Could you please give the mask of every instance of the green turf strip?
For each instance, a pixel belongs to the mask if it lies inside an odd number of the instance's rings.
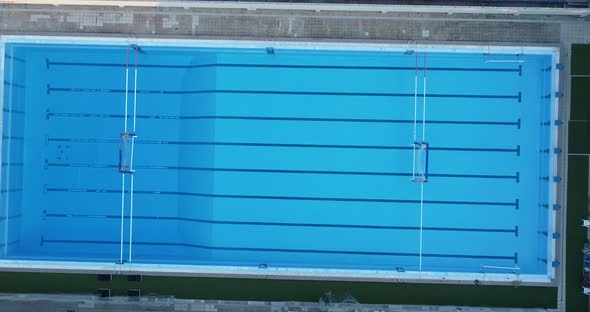
[[[468,285],[389,283],[347,282],[303,281],[281,280],[200,278],[168,277],[144,277],[142,282],[128,282],[125,276],[114,276],[113,281],[98,281],[95,275],[73,274],[25,273],[2,272],[0,276],[0,292],[35,293],[96,293],[98,288],[111,288],[113,295],[126,295],[129,288],[141,288],[143,295],[172,295],[178,298],[272,301],[300,301],[317,302],[326,291],[330,290],[338,296],[349,293],[362,303],[415,304],[438,305],[461,305],[478,306],[555,308],[556,304],[557,289],[548,287],[477,286]]]
[[[590,154],[590,121],[569,121],[569,128],[568,139],[569,153],[572,154]]]
[[[571,63],[572,69],[571,71],[572,75],[590,75],[590,45],[586,44],[573,44],[572,47],[572,58]]]
[[[588,77],[573,77],[571,81],[571,107],[570,120],[581,120],[590,121],[590,76]]]
[[[568,198],[567,215],[567,242],[566,248],[567,252],[566,275],[566,311],[570,311],[583,312],[588,311],[588,297],[581,292],[582,263],[583,259],[581,251],[586,238],[586,229],[580,226],[581,219],[588,217],[587,206],[588,174],[588,156],[568,156],[568,187],[567,194]]]

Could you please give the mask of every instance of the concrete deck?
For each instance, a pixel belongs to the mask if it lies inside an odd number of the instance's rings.
[[[145,36],[161,36],[181,38],[220,38],[314,40],[393,41],[421,41],[488,42],[554,44],[561,42],[563,25],[587,24],[590,17],[533,15],[523,15],[456,13],[451,15],[446,13],[329,11],[256,9],[238,8],[217,9],[213,8],[149,7],[75,6],[27,5],[0,3],[0,33],[62,33],[96,35],[101,34]]]

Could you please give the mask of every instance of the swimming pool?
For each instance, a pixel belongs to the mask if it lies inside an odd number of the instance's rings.
[[[3,68],[2,164],[1,267],[58,270],[112,270],[149,273],[287,276],[301,278],[441,279],[549,282],[553,277],[556,190],[557,104],[557,48],[400,45],[375,44],[190,41],[3,37]]]

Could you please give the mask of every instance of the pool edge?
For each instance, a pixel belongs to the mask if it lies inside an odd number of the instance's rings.
[[[124,264],[101,262],[45,261],[21,260],[0,260],[0,271],[13,272],[77,273],[96,274],[130,275],[167,276],[198,277],[231,278],[262,279],[308,280],[329,281],[341,281],[411,283],[465,284],[472,285],[477,280],[488,285],[534,286],[555,287],[554,280],[545,275],[539,275],[525,274],[517,276],[513,274],[485,273],[420,272],[410,271],[401,272],[381,270],[316,269],[257,267],[213,265],[175,265],[126,263]]]

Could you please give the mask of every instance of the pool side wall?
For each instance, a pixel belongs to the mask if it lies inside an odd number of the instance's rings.
[[[5,59],[5,45],[3,40],[0,35],[0,76],[3,80],[0,86],[0,99],[2,102],[2,108],[4,105],[4,85],[5,73],[4,69]],[[8,214],[7,207],[4,208],[0,215],[5,218],[3,224],[3,229],[0,233],[0,241],[3,242],[2,253],[5,257],[7,253],[8,244],[7,225],[8,220],[7,215]],[[4,125],[3,121],[4,115],[4,111],[3,108],[0,112],[0,133],[3,133],[4,129]],[[4,188],[1,182],[1,178],[3,173],[3,166],[0,166],[0,189]],[[3,146],[3,139],[0,135],[0,155],[3,155],[2,144]],[[0,159],[3,161],[5,159]]]

